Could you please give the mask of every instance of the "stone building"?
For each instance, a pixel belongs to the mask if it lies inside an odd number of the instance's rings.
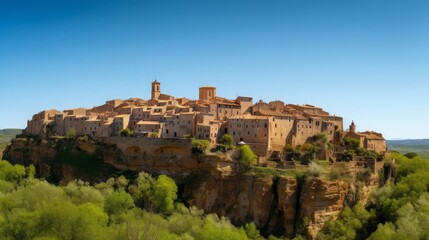
[[[123,129],[130,128],[138,136],[147,136],[151,133],[156,132],[160,138],[175,138],[192,137],[209,140],[212,146],[216,145],[221,136],[226,133],[231,134],[236,142],[243,141],[250,145],[257,155],[266,156],[274,152],[280,152],[286,144],[299,145],[309,142],[314,135],[324,133],[332,144],[338,143],[343,135],[343,120],[340,116],[331,115],[319,107],[311,105],[303,105],[287,104],[278,100],[267,103],[260,101],[254,105],[252,97],[240,96],[233,100],[218,96],[215,87],[207,86],[199,88],[199,97],[196,101],[185,98],[176,98],[161,92],[161,83],[156,80],[151,83],[151,99],[147,101],[139,98],[132,98],[125,100],[117,99],[106,101],[105,104],[88,109],[80,108],[61,111],[53,110],[43,111],[37,114],[27,123],[26,134],[44,136],[65,135],[69,130],[74,129],[76,134],[107,138],[113,136],[118,136]],[[362,147],[379,152],[386,152],[385,141],[381,134],[374,132],[364,132],[358,133],[353,130],[347,134],[361,141]]]
[[[372,150],[378,153],[382,154],[387,152],[386,140],[384,138],[381,133],[373,132],[375,131],[356,132],[356,126],[353,120],[349,128],[349,132],[347,132],[346,137],[348,137],[359,140],[361,149],[362,148]]]

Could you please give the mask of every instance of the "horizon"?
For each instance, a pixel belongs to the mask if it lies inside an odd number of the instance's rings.
[[[219,96],[232,99],[239,95],[253,97],[254,102],[279,100],[292,104],[311,104],[322,108],[331,114],[343,117],[345,130],[353,119],[359,131],[378,131],[388,140],[403,139],[429,139],[429,128],[422,123],[429,122],[429,113],[422,110],[427,107],[423,99],[429,90],[429,27],[429,2],[421,0],[403,1],[323,1],[273,1],[263,4],[257,1],[144,1],[72,1],[22,1],[0,2],[0,76],[4,101],[0,102],[0,128],[25,128],[28,119],[40,111],[53,108],[60,110],[80,107],[91,108],[114,98],[128,99],[134,97],[149,99],[151,82],[156,78],[161,82],[161,92],[178,97],[197,98],[199,86],[210,85],[217,87]]]

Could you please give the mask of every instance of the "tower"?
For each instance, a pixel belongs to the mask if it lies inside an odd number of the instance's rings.
[[[151,99],[154,100],[158,100],[161,93],[160,90],[160,82],[158,82],[155,78],[154,82],[152,82]]]
[[[202,100],[209,100],[216,97],[216,87],[206,86],[204,87],[199,88],[199,99]]]
[[[356,132],[356,126],[354,122],[353,120],[349,128],[349,132],[354,133]]]

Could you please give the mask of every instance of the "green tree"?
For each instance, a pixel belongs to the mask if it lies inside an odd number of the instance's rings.
[[[230,149],[232,148],[234,144],[234,140],[232,136],[229,134],[225,134],[219,139],[219,143],[220,143],[224,145],[226,149]]]
[[[256,163],[257,158],[256,156],[248,145],[244,145],[240,147],[240,156],[239,161],[242,163],[247,165]]]
[[[348,137],[344,139],[344,143],[347,148],[347,149],[351,150],[356,151],[360,148],[360,141],[356,139]]]
[[[134,203],[132,196],[124,191],[117,191],[106,197],[105,202],[105,208],[107,213],[111,214],[115,214],[124,213],[135,206]]]
[[[77,133],[76,134],[76,130],[74,128],[70,128],[70,130],[69,128],[66,134],[66,137],[69,138],[75,138]]]
[[[195,153],[200,154],[205,152],[210,146],[210,142],[208,140],[194,139],[192,141],[192,151]]]
[[[133,133],[128,127],[120,131],[120,136],[123,137],[128,137],[133,135]]]
[[[153,184],[153,190],[151,195],[151,199],[153,204],[158,211],[165,214],[171,214],[174,209],[174,203],[177,198],[177,193],[178,189],[176,183],[172,179],[165,175],[160,175],[157,180]]]

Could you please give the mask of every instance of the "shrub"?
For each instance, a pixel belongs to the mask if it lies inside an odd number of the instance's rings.
[[[204,153],[210,146],[210,142],[208,140],[194,139],[192,141],[192,151],[195,153]]]
[[[256,162],[256,156],[248,145],[242,145],[244,146],[240,147],[240,159],[239,159],[241,163],[246,164],[252,164]]]
[[[418,154],[413,152],[411,152],[404,155],[405,156],[410,159],[412,159],[418,156]]]
[[[160,135],[156,132],[151,132],[149,135],[150,138],[158,138],[159,136]]]
[[[294,160],[299,158],[300,154],[299,147],[295,148],[291,145],[290,144],[286,144],[283,149],[285,156],[286,160],[290,160],[288,161]]]
[[[74,138],[76,135],[76,130],[74,128],[70,128],[67,132],[66,137],[69,138]]]
[[[323,167],[314,162],[311,162],[309,165],[308,174],[313,177],[320,177],[322,175],[323,171]]]
[[[329,175],[329,179],[333,181],[338,180],[343,180],[349,182],[350,182],[352,177],[349,173],[347,169],[347,168],[340,166],[336,165],[338,166],[332,166]]]
[[[183,137],[189,139],[193,138],[192,137],[192,135],[190,134],[184,134]]]
[[[344,139],[344,143],[347,148],[347,149],[357,151],[360,147],[360,141],[356,139],[348,137]]]
[[[120,131],[120,136],[123,137],[128,137],[132,135],[133,133],[128,127]]]
[[[322,133],[318,133],[320,134],[317,134],[313,136],[313,140],[315,144],[316,145],[321,146],[326,144],[327,142],[328,144],[328,139],[326,135],[327,134]]]
[[[219,143],[223,144],[226,147],[224,148],[231,149],[233,147],[234,143],[233,137],[229,134],[225,134],[220,138]]]
[[[114,214],[123,213],[132,208],[135,206],[134,203],[132,196],[124,191],[120,191],[118,192],[114,192],[110,195],[106,197],[105,202],[105,210],[110,214]]]

